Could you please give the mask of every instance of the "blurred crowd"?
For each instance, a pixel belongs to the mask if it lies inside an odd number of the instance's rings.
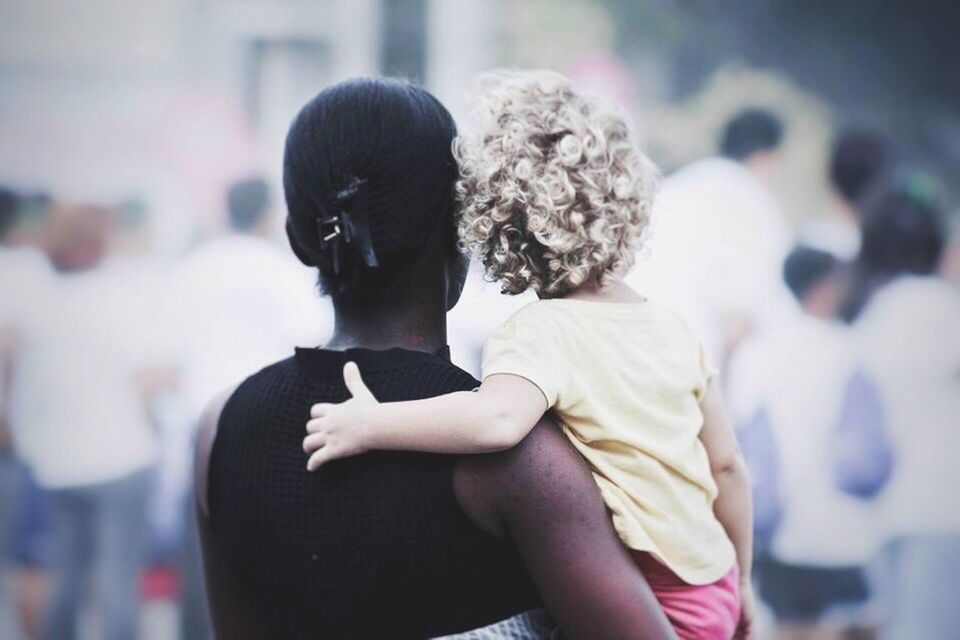
[[[721,134],[717,155],[686,166],[665,179],[652,226],[648,259],[637,266],[632,278],[638,289],[674,303],[703,338],[714,361],[721,363],[729,409],[751,471],[754,492],[757,590],[772,622],[762,638],[951,638],[956,634],[950,605],[960,591],[960,504],[953,498],[960,448],[956,428],[960,407],[960,290],[951,263],[956,258],[943,203],[932,181],[901,162],[894,144],[879,131],[839,132],[824,173],[834,192],[833,212],[813,212],[797,229],[788,225],[768,184],[777,170],[778,152],[787,123],[770,111],[751,109],[733,118]]]
[[[142,620],[138,614],[141,598],[182,596],[185,637],[206,636],[199,557],[191,537],[192,501],[188,499],[193,427],[207,401],[219,391],[266,364],[283,357],[297,344],[320,344],[330,331],[332,318],[313,287],[315,277],[272,239],[275,216],[267,182],[252,178],[235,184],[226,195],[230,222],[220,235],[202,242],[177,260],[162,260],[152,253],[142,204],[124,203],[114,206],[67,203],[48,197],[2,191],[2,248],[0,252],[3,348],[0,531],[7,611],[4,637],[70,638],[85,628],[95,637],[133,638]]]
[[[909,639],[954,637],[951,606],[960,590],[960,503],[954,497],[960,448],[956,430],[960,404],[960,259],[936,185],[901,161],[896,148],[880,131],[839,131],[824,175],[836,195],[831,212],[811,212],[809,224],[789,225],[770,186],[788,121],[765,109],[746,109],[719,131],[716,153],[665,176],[645,251],[629,279],[638,290],[680,309],[721,366],[731,414],[754,478],[758,593],[768,612],[767,638],[883,637]],[[210,397],[298,346],[321,345],[333,329],[332,311],[316,293],[314,277],[278,239],[279,213],[269,182],[255,176],[235,183],[224,196],[229,214],[223,228],[177,257],[162,257],[152,244],[147,202],[77,203],[48,195],[0,190],[0,600],[0,637],[135,637],[144,624],[143,602],[177,602],[173,637],[208,638],[189,483],[194,425]],[[478,376],[481,345],[489,331],[529,299],[504,297],[476,273],[449,320],[453,361]]]

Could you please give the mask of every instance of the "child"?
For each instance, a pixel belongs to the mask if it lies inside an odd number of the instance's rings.
[[[353,398],[344,403],[313,405],[304,443],[311,470],[330,460],[378,448],[446,453],[478,453],[507,449],[521,440],[548,409],[591,468],[619,535],[633,555],[681,639],[724,640],[748,636],[753,615],[749,586],[752,549],[750,490],[741,456],[724,414],[720,393],[698,342],[677,315],[634,292],[622,282],[647,225],[657,172],[634,144],[624,118],[600,100],[577,94],[564,77],[548,72],[514,72],[489,76],[480,109],[485,119],[476,138],[459,140],[457,149],[463,176],[457,188],[464,204],[461,237],[508,294],[533,289],[541,299],[521,309],[489,337],[484,354],[484,380],[478,390],[417,401],[379,404],[364,386],[356,366],[348,363],[344,376]]]

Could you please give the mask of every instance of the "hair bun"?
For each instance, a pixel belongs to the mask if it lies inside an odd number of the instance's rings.
[[[284,158],[284,189],[288,211],[288,229],[292,245],[303,262],[319,268],[321,289],[341,299],[376,299],[406,274],[411,259],[441,241],[455,248],[454,195],[457,167],[451,150],[456,131],[451,115],[430,93],[406,81],[363,78],[347,81],[325,89],[305,105],[294,120],[287,137]]]

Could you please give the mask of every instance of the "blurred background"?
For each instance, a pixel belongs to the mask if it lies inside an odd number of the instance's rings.
[[[293,261],[282,235],[281,157],[286,129],[301,105],[326,85],[357,75],[406,76],[433,91],[466,128],[472,79],[493,66],[550,68],[622,104],[633,120],[638,140],[666,176],[648,241],[630,281],[644,292],[681,308],[722,369],[730,410],[754,477],[758,544],[756,578],[763,611],[760,638],[958,638],[951,610],[960,596],[960,432],[960,35],[960,4],[951,1],[771,0],[756,2],[645,0],[0,0],[0,638],[70,637],[208,638],[189,496],[192,437],[199,412],[214,393],[302,345],[321,345],[333,328],[329,305],[315,294],[313,274]],[[506,298],[475,274],[450,321],[453,359],[476,375],[483,338],[528,298]]]

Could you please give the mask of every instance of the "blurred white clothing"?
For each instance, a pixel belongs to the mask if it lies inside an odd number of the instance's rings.
[[[843,262],[849,262],[856,258],[860,248],[861,240],[859,227],[854,222],[847,222],[835,216],[812,220],[804,225],[800,233],[800,242],[805,245],[828,252]]]
[[[489,335],[520,308],[537,299],[535,294],[528,292],[517,295],[508,295],[501,293],[500,284],[485,281],[480,264],[473,262],[459,302],[447,316],[448,340],[451,352],[451,361],[478,379],[481,375],[481,362],[483,347]]]
[[[316,286],[316,270],[299,265],[291,254],[265,240],[252,236],[233,234],[210,241],[186,257],[178,272],[179,303],[184,313],[183,324],[184,351],[182,389],[190,418],[196,421],[207,404],[216,394],[246,378],[268,364],[292,355],[295,346],[318,346],[330,337],[333,326],[333,314],[328,301],[319,296]]]
[[[34,297],[33,314],[18,343],[16,377],[12,393],[11,412],[15,446],[43,488],[56,489],[109,482],[151,466],[156,458],[156,441],[136,379],[144,364],[144,353],[152,341],[149,327],[151,288],[122,269],[105,266],[81,273],[55,276],[46,296],[40,292]]]
[[[25,248],[12,249],[0,247],[0,326],[0,332],[21,333],[30,323],[32,317],[36,317],[43,297],[53,282],[53,273],[48,261],[39,251]],[[8,400],[4,395],[8,382],[3,378],[5,371],[0,367],[0,411],[4,408]]]
[[[778,560],[801,566],[836,567],[862,565],[872,557],[881,542],[876,533],[876,510],[871,503],[850,496],[837,489],[834,480],[833,437],[840,418],[847,384],[858,367],[853,334],[847,327],[807,315],[794,304],[794,311],[775,328],[747,339],[733,358],[726,381],[731,419],[734,424],[746,425],[759,410],[765,409],[776,443],[780,465],[776,470],[782,507],[781,518],[773,536],[771,551]]]
[[[956,495],[960,480],[960,311],[960,291],[939,278],[903,276],[879,290],[868,303],[855,326],[868,373],[877,381],[886,404],[895,458],[894,474],[880,500],[886,532],[890,536],[960,533],[960,502]]]
[[[708,158],[691,164],[665,179],[655,204],[647,246],[626,281],[638,291],[677,310],[703,342],[711,361],[721,362],[724,337],[724,318],[731,314],[744,314],[757,329],[773,321],[791,300],[781,278],[782,264],[791,244],[791,233],[775,200],[763,183],[741,164],[725,158]]]
[[[53,273],[48,261],[42,253],[33,249],[25,248],[8,248],[0,247],[0,294],[4,303],[0,306],[0,326],[20,326],[35,313],[35,297],[48,287],[52,281]]]

